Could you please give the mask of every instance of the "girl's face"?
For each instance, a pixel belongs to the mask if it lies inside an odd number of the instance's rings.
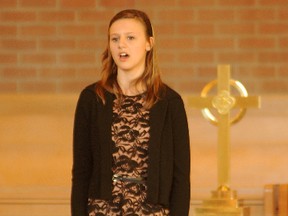
[[[144,72],[145,66],[146,52],[150,50],[153,38],[147,39],[145,32],[145,27],[141,22],[136,19],[124,18],[126,19],[120,19],[116,21],[111,25],[109,33],[110,37],[109,45],[110,49],[113,59],[116,64],[118,68],[118,72],[131,72],[136,73],[140,76]]]

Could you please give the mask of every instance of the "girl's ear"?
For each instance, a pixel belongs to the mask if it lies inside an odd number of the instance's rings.
[[[146,51],[149,51],[153,48],[154,44],[154,38],[152,37],[150,37],[148,42],[147,43],[146,47]]]

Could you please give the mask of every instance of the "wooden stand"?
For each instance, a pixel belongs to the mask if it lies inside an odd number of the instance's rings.
[[[203,200],[203,205],[200,207],[195,209],[195,216],[250,216],[250,213],[249,208],[241,207],[240,208],[239,203],[237,197],[237,192],[223,189],[219,189],[215,191],[212,191],[212,195],[211,199]]]
[[[265,216],[288,216],[288,184],[276,184],[272,185],[266,185],[265,188],[264,198],[265,212]]]

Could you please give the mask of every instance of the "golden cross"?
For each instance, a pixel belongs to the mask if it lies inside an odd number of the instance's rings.
[[[207,119],[212,123],[218,126],[218,185],[220,190],[230,190],[230,125],[239,121],[244,115],[247,107],[260,107],[260,97],[256,96],[249,96],[244,86],[240,82],[230,79],[230,65],[219,65],[217,70],[218,74],[218,79],[211,82],[206,85],[201,93],[201,97],[189,97],[189,104],[194,107],[202,109],[202,112],[205,118]],[[231,96],[230,85],[234,87],[239,91],[241,96]],[[217,96],[208,96],[207,94],[217,83]],[[235,108],[239,108],[240,112],[233,118],[230,117],[230,111]],[[217,118],[209,111],[213,108],[217,110],[218,116]]]

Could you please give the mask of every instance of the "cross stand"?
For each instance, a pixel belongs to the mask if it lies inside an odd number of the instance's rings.
[[[244,86],[240,82],[230,79],[230,65],[218,65],[218,80],[215,80],[207,84],[201,92],[201,97],[189,97],[189,104],[194,107],[202,109],[203,116],[210,122],[218,127],[218,189],[212,192],[212,198],[203,201],[203,205],[200,207],[195,209],[195,216],[249,216],[249,208],[245,208],[239,207],[237,195],[236,191],[231,190],[230,185],[230,125],[239,121],[244,115],[247,107],[260,107],[260,97],[254,96],[249,96]],[[208,96],[208,92],[217,84],[217,96]],[[231,96],[230,86],[231,85],[239,91],[240,96]],[[230,117],[230,111],[235,108],[239,108],[240,112],[233,118]],[[218,115],[215,117],[210,110],[212,109],[216,109]]]

